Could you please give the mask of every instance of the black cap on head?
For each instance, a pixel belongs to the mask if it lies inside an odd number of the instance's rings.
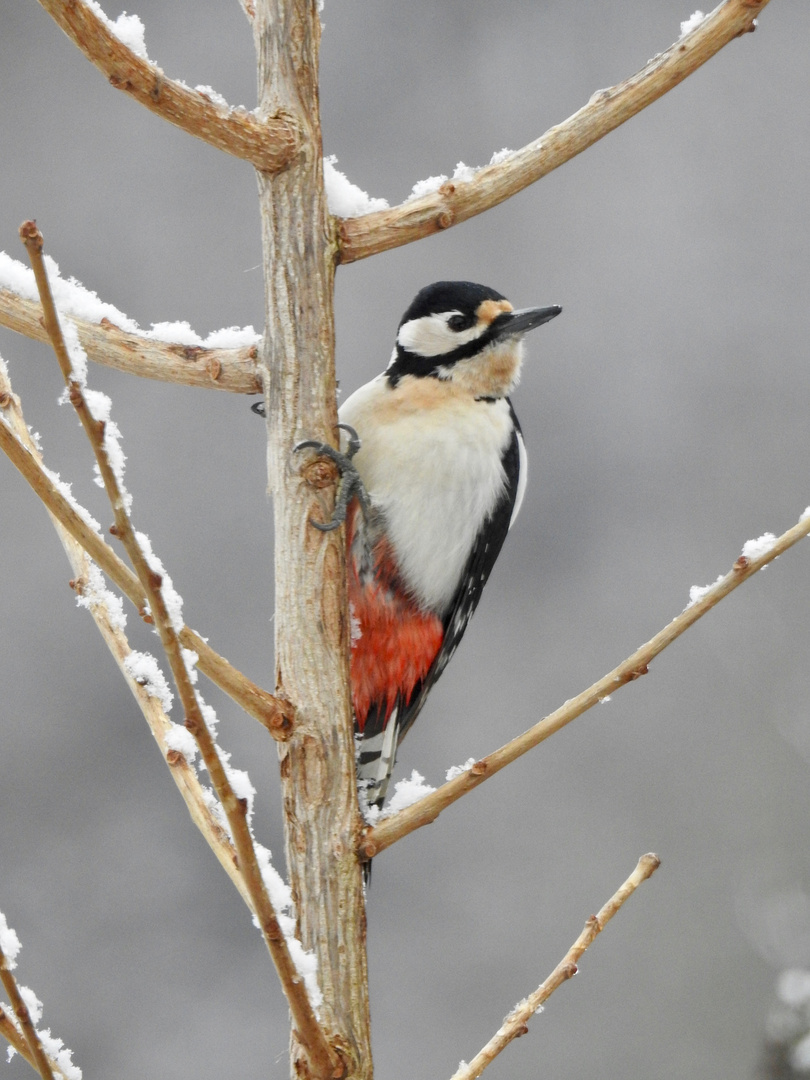
[[[455,310],[472,314],[484,300],[502,301],[506,299],[503,295],[493,289],[483,285],[466,281],[439,281],[425,287],[419,291],[400,321],[400,327],[407,322],[433,314]]]

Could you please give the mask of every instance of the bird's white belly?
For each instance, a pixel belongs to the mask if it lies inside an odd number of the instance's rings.
[[[513,430],[507,401],[483,403],[447,390],[435,380],[423,380],[410,393],[407,385],[392,391],[382,376],[359,390],[342,405],[340,419],[356,428],[363,445],[354,460],[374,505],[383,512],[402,578],[421,606],[443,615],[453,597],[477,535],[503,493],[506,480],[501,460]]]

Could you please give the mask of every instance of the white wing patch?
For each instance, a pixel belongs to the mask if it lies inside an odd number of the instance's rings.
[[[509,524],[510,529],[517,518],[523,501],[526,489],[528,476],[528,457],[523,438],[521,432],[517,431],[517,436],[519,455],[519,464],[518,483],[516,497]]]

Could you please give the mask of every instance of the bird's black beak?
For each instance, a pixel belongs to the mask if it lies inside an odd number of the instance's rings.
[[[562,309],[558,304],[546,307],[528,308],[510,312],[505,312],[497,317],[494,321],[491,328],[494,338],[499,339],[523,334],[549,321],[559,315]]]

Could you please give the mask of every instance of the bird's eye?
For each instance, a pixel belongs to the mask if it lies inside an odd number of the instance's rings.
[[[450,329],[456,332],[459,332],[468,328],[472,325],[471,317],[460,314],[454,314],[447,320],[447,324]]]

